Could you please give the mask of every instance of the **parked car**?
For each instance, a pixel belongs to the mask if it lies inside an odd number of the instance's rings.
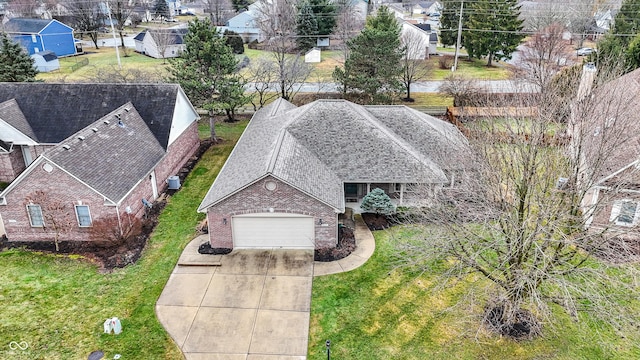
[[[441,16],[440,12],[433,12],[428,15],[431,17],[439,17]]]
[[[577,55],[580,56],[584,56],[589,55],[595,52],[595,49],[588,47],[584,47],[577,50]]]

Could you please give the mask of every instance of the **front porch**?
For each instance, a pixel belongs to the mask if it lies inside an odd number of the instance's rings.
[[[345,205],[346,208],[352,208],[355,213],[362,213],[360,206],[364,197],[374,189],[379,188],[383,190],[391,199],[392,203],[396,206],[404,206],[424,203],[427,198],[431,197],[435,189],[433,185],[424,185],[397,183],[344,183]]]

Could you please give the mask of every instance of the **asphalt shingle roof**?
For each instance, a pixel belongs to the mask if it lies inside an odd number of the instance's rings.
[[[34,140],[36,139],[36,136],[16,101],[13,98],[4,102],[0,103],[0,119],[6,122],[25,135],[29,137]],[[0,134],[0,139],[2,139],[2,134]]]
[[[467,140],[454,126],[437,119],[402,106],[365,107],[343,100],[319,100],[298,108],[284,100],[280,99],[256,113],[199,207],[200,212],[267,175],[272,175],[339,210],[344,209],[343,182],[444,183],[448,181],[443,170],[456,169],[464,165],[451,160],[469,151]]]
[[[163,148],[167,148],[179,88],[178,84],[104,84],[86,83],[64,84],[42,83],[0,83],[0,102],[15,99],[33,131],[36,140],[41,143],[56,144],[102,117],[120,107],[124,103],[131,102],[136,108],[147,125]]]
[[[15,32],[31,34],[31,33],[35,34],[38,33],[46,27],[53,20],[47,19],[40,19],[18,18],[11,18],[5,25],[5,29],[9,32]]]
[[[45,152],[44,157],[67,171],[109,199],[117,203],[124,198],[131,189],[148,174],[163,157],[166,152],[149,129],[131,102],[123,105],[76,133],[61,143]]]

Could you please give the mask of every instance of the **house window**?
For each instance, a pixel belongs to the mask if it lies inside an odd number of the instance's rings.
[[[31,37],[33,43],[36,43],[37,42],[37,38],[35,34],[32,34]]]
[[[75,208],[76,213],[78,222],[79,227],[87,227],[91,226],[92,223],[88,205],[76,205]]]
[[[44,225],[43,217],[42,212],[41,206],[36,204],[31,204],[27,205],[27,211],[29,216],[30,224],[33,227],[43,227]]]
[[[610,221],[614,221],[616,225],[629,226],[633,226],[636,222],[636,218],[638,207],[638,203],[634,201],[628,200],[619,200],[614,203],[612,210]]]

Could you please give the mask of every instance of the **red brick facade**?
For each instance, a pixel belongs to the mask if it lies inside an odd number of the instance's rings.
[[[5,182],[11,182],[21,173],[26,169],[25,163],[21,147],[16,145],[11,152],[0,154],[0,181]],[[54,145],[39,145],[37,146],[30,146],[28,149],[31,155],[31,159],[34,160],[47,149],[52,147]]]
[[[41,162],[21,181],[6,195],[6,205],[0,205],[0,211],[5,228],[8,241],[53,241],[55,234],[50,228],[31,227],[26,207],[28,203],[28,198],[33,196],[36,190],[42,190],[51,202],[60,202],[66,206],[64,213],[70,215],[72,225],[69,231],[62,234],[59,240],[84,241],[89,241],[89,228],[79,226],[76,218],[74,205],[89,205],[90,214],[93,221],[106,216],[114,216],[118,213],[123,214],[128,210],[140,218],[144,213],[144,208],[141,199],[152,201],[153,191],[150,176],[147,176],[139,182],[118,206],[106,204],[104,197],[88,187],[62,170],[55,166],[51,172],[47,172],[42,168],[45,162]],[[169,176],[176,175],[178,171],[193,155],[199,145],[197,129],[197,122],[193,122],[169,147],[169,152],[155,168],[158,192],[162,192],[168,186],[166,181]],[[44,213],[46,204],[41,204]]]
[[[207,217],[211,246],[215,248],[233,248],[232,225],[231,218],[235,215],[272,212],[277,213],[289,213],[305,215],[314,217],[315,231],[315,249],[326,248],[334,248],[337,244],[337,215],[333,208],[272,177],[268,177],[255,183],[208,209]],[[266,189],[265,184],[268,180],[277,182],[276,190],[270,191]],[[319,224],[319,219],[322,219],[322,224]]]

